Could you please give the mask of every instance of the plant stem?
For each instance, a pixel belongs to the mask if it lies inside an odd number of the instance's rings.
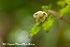
[[[52,14],[53,16],[57,16],[55,18],[55,20],[61,19],[59,20],[63,20],[67,23],[70,24],[70,22],[67,18],[63,17],[65,16],[57,17],[58,16],[58,12],[52,10],[48,10],[48,12]]]

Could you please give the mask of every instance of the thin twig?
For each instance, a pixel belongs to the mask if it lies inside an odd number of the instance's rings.
[[[67,18],[63,17],[65,16],[57,17],[58,16],[58,12],[52,10],[48,10],[48,12],[55,16],[56,16],[55,19],[56,20],[61,19],[59,20],[63,20],[67,23],[70,24],[70,22]]]
[[[58,12],[52,10],[48,10],[48,12],[55,16],[59,15],[58,14]]]
[[[67,23],[70,24],[70,21],[66,18],[62,16],[63,17],[57,17],[54,19],[59,20],[57,19],[63,20]]]

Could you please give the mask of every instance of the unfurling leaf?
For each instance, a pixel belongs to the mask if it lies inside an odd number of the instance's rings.
[[[47,10],[49,9],[48,6],[43,5],[41,8],[44,10],[42,11],[49,12]]]
[[[30,31],[30,33],[29,37],[31,37],[38,33],[40,30],[40,23],[36,23],[32,28]]]
[[[50,29],[54,22],[54,18],[51,14],[46,21],[42,24],[43,29],[46,31],[48,31]]]

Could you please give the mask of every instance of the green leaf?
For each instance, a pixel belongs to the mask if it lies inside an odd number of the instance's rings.
[[[70,0],[66,0],[66,1],[70,6]]]
[[[54,18],[51,14],[48,18],[49,19],[45,21],[42,25],[43,29],[46,31],[48,31],[50,29],[54,22]]]
[[[70,11],[70,6],[68,4],[66,7],[60,10],[59,15],[60,16],[62,16],[66,14]]]
[[[43,10],[43,11],[48,12],[47,9],[48,11],[49,7],[44,5],[41,7]]]
[[[32,28],[30,31],[30,33],[29,37],[31,37],[38,33],[40,30],[40,23],[36,23]]]

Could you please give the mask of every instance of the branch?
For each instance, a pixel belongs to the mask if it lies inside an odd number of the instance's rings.
[[[70,22],[67,18],[63,17],[65,16],[57,17],[58,16],[58,12],[52,10],[48,10],[48,12],[55,16],[56,16],[55,19],[56,20],[61,19],[59,20],[63,20],[67,23],[70,24]]]
[[[59,15],[58,14],[58,12],[52,10],[48,10],[48,12],[55,16]]]

